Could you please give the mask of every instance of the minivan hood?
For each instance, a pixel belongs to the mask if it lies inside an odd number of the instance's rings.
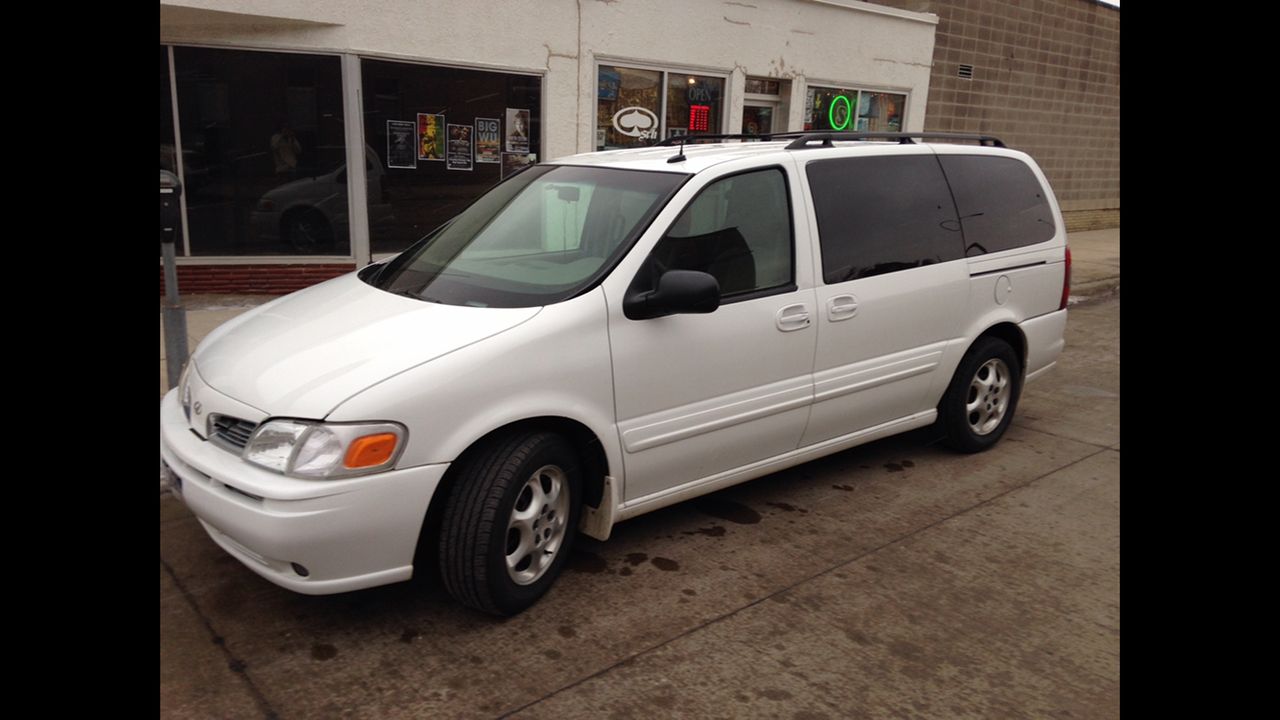
[[[218,392],[257,408],[268,415],[320,419],[349,397],[393,375],[509,329],[535,316],[541,308],[480,308],[435,304],[389,293],[369,286],[352,273],[273,301],[229,321],[209,335],[192,357],[201,379]]]

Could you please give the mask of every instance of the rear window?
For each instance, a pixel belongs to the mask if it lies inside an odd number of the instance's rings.
[[[1043,188],[1031,170],[1025,163],[1013,158],[982,155],[940,155],[939,160],[953,192],[965,240],[965,256],[970,257],[1034,244],[1050,240],[1056,231],[1053,216]]]
[[[806,167],[818,224],[824,281],[833,284],[962,258],[963,244],[951,196],[935,155],[899,156],[840,158],[812,161]]]

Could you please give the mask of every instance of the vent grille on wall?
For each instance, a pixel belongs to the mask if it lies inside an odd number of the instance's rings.
[[[965,79],[972,79],[973,77],[974,66],[969,64],[959,64],[958,77]]]

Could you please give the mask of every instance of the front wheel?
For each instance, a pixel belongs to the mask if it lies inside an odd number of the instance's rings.
[[[985,450],[995,445],[1010,425],[1020,394],[1022,379],[1022,368],[1016,353],[1008,343],[996,337],[985,337],[978,340],[962,360],[939,407],[939,417],[949,446],[962,452],[973,453]]]
[[[566,562],[577,528],[581,504],[581,469],[575,450],[563,437],[549,432],[530,431],[509,434],[493,439],[463,460],[444,514],[439,545],[440,570],[444,585],[455,599],[473,608],[499,615],[513,615],[532,605],[549,589]]]

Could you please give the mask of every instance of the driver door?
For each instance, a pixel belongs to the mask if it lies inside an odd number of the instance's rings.
[[[812,396],[812,370],[816,345],[815,300],[807,242],[797,248],[796,219],[803,206],[793,164],[723,173],[696,191],[645,258],[641,267],[616,280],[609,295],[609,317],[617,417],[625,467],[624,502],[652,501],[684,485],[724,477],[741,468],[796,449],[804,429]],[[720,284],[721,304],[714,312],[632,320],[624,316],[622,283],[653,284],[663,270],[695,270],[712,274]]]

